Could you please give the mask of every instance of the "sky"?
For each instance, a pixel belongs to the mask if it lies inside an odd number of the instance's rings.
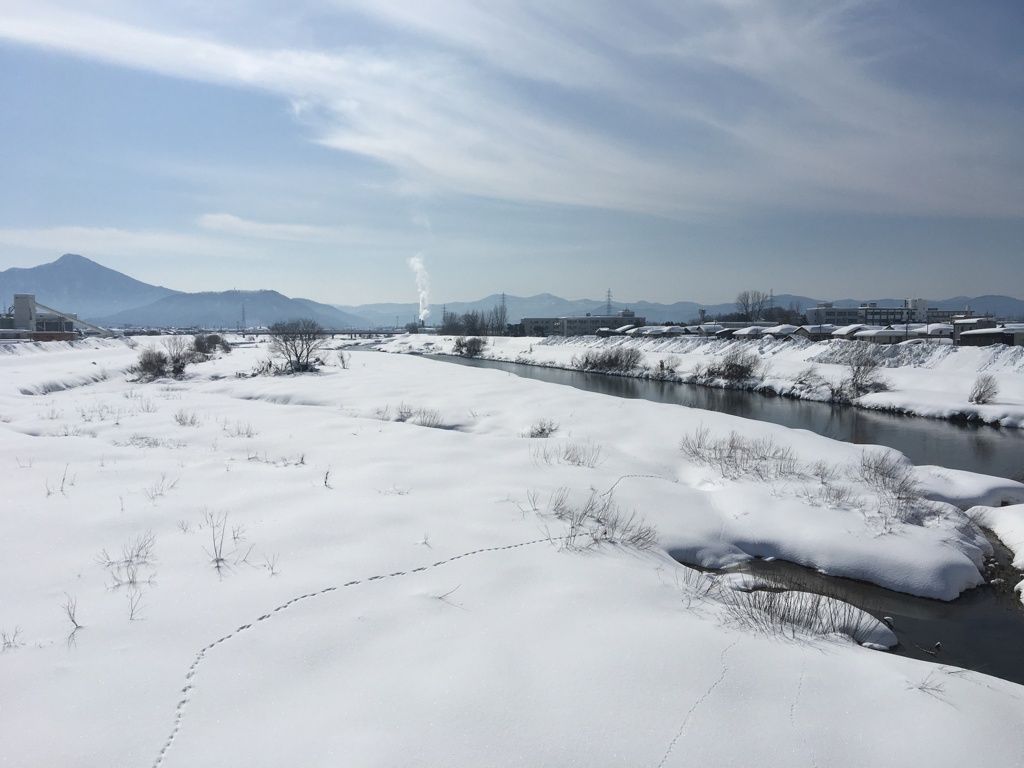
[[[622,300],[728,302],[746,288],[827,299],[1005,294],[1024,299],[1024,5],[1017,0],[968,4],[946,0],[818,2],[810,0],[485,1],[296,0],[292,2],[165,0],[0,0],[0,269],[35,266],[72,251],[149,283],[187,291],[268,288],[337,305],[419,300],[417,262],[428,273],[431,302],[470,301],[497,293]]]

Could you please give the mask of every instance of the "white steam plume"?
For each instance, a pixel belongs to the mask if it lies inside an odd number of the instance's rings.
[[[420,321],[425,321],[430,314],[429,305],[429,276],[425,268],[421,254],[417,254],[410,258],[408,262],[415,275],[417,288],[419,296],[419,317]]]

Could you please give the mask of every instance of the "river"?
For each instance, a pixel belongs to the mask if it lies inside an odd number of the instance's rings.
[[[918,465],[936,465],[1020,480],[1024,475],[1024,430],[970,425],[769,396],[738,390],[728,390],[495,361],[444,356],[432,359],[469,366],[502,370],[526,378],[570,386],[615,397],[648,400],[710,410],[812,431],[834,439],[855,443],[884,445],[897,449]],[[795,588],[830,595],[849,602],[879,618],[891,617],[900,645],[892,652],[926,661],[954,665],[1024,684],[1024,607],[1011,588],[1020,577],[1008,567],[1013,555],[996,540],[994,544],[1003,583],[976,588],[949,602],[914,597],[872,585],[827,576],[791,563],[754,560],[738,569],[790,584]]]

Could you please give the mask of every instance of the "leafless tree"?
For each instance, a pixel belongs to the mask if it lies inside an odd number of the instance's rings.
[[[488,315],[488,324],[492,335],[499,336],[503,336],[507,334],[508,316],[507,306],[504,301],[495,305],[490,311]]]
[[[976,404],[988,404],[993,402],[998,395],[998,385],[994,377],[990,374],[980,374],[975,381],[971,392],[969,396],[969,402]]]
[[[744,320],[751,321],[755,321],[761,319],[767,306],[769,305],[771,298],[771,294],[756,290],[744,290],[737,295],[735,304],[738,311],[743,317]]]
[[[477,310],[472,310],[463,314],[461,318],[461,323],[465,330],[465,334],[469,336],[479,336],[486,335],[487,331],[487,319],[485,313]]]
[[[307,318],[277,322],[270,326],[271,350],[277,355],[283,358],[294,372],[315,370],[314,360],[316,353],[326,345],[325,330],[318,321]]]
[[[852,343],[846,362],[849,371],[848,380],[853,397],[858,397],[863,394],[887,388],[879,373],[881,363],[880,358],[876,356],[877,346],[869,342],[858,341]]]

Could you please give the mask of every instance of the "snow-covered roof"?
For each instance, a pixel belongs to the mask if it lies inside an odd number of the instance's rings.
[[[785,336],[793,333],[798,330],[798,326],[787,324],[782,324],[775,326],[761,329],[764,334],[770,334],[774,336]]]
[[[893,328],[872,328],[856,332],[853,336],[854,339],[867,339],[885,337],[893,338],[896,337],[905,337],[909,335],[909,329],[900,326]]]
[[[733,335],[740,337],[756,337],[761,335],[766,330],[757,326],[751,326],[749,327],[742,328],[735,330]]]
[[[802,326],[799,328],[811,334],[831,334],[837,330],[836,326],[832,324],[811,324]]]
[[[847,336],[861,330],[879,330],[883,327],[858,323],[836,328],[832,333],[833,336]]]
[[[995,334],[1014,333],[1024,333],[1024,323],[1013,323],[991,328],[987,328],[967,330],[961,332],[960,336],[979,336]]]

